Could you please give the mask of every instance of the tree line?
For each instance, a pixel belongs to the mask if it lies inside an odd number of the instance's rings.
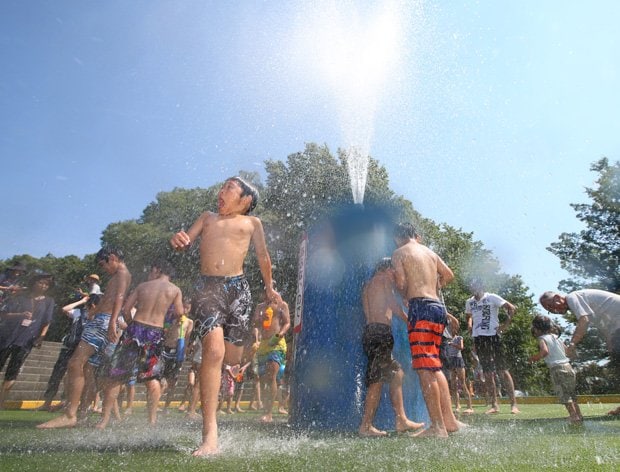
[[[499,262],[483,243],[474,239],[473,233],[423,217],[410,202],[390,189],[388,172],[377,160],[370,158],[364,205],[380,205],[401,220],[413,222],[423,236],[424,242],[439,254],[454,271],[456,280],[444,290],[445,301],[449,311],[460,319],[462,333],[467,327],[464,312],[465,300],[470,297],[469,283],[473,277],[484,278],[487,291],[495,292],[518,307],[517,312],[504,338],[512,363],[511,371],[518,388],[534,394],[552,392],[546,370],[539,365],[532,366],[526,361],[537,347],[530,333],[531,320],[537,313],[536,304],[520,276],[503,273]],[[239,172],[241,176],[256,186],[262,196],[254,213],[262,220],[273,264],[274,278],[284,299],[293,305],[296,293],[299,244],[303,234],[318,222],[331,215],[343,204],[353,204],[347,169],[347,154],[339,149],[334,156],[327,146],[310,143],[301,151],[289,155],[285,161],[266,160],[264,181],[257,172]],[[149,266],[156,258],[165,257],[173,263],[177,271],[175,281],[186,294],[190,293],[199,268],[199,254],[196,245],[188,251],[180,253],[172,252],[168,243],[170,236],[181,228],[187,229],[203,211],[217,209],[217,194],[221,183],[209,187],[189,189],[179,188],[157,194],[155,200],[146,207],[139,218],[109,224],[102,233],[101,244],[122,248],[135,285],[144,280]],[[580,254],[587,249],[603,257],[610,258],[591,247],[581,247],[578,241],[596,239],[602,245],[614,243],[614,257],[620,257],[618,195],[602,202],[607,193],[603,186],[618,188],[618,164],[611,167],[605,159],[594,165],[592,169],[602,174],[598,189],[588,190],[588,195],[595,200],[591,208],[574,205],[580,218],[594,219],[595,210],[603,204],[615,208],[616,238],[600,239],[601,225],[597,226],[597,235],[562,235],[549,249],[560,258],[562,264],[569,272],[593,279],[593,273],[582,270],[583,261],[591,262],[591,258],[584,259]],[[20,262],[32,269],[39,269],[54,274],[56,283],[52,293],[60,307],[71,300],[85,275],[98,272],[105,288],[106,276],[98,271],[93,255],[56,257],[49,254],[41,259],[22,254],[0,262],[0,270]],[[262,291],[262,280],[257,262],[252,255],[247,260],[245,271],[257,301]],[[48,340],[60,340],[68,325],[59,312],[48,333]],[[617,262],[611,271],[596,272],[598,283],[618,284]],[[471,339],[466,336],[466,359],[471,346]],[[581,392],[592,386],[583,381]],[[574,251],[565,249],[569,242]]]

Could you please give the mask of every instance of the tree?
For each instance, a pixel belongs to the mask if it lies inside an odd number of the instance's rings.
[[[568,292],[580,288],[599,288],[613,292],[620,293],[620,161],[611,165],[607,158],[603,158],[591,165],[591,170],[599,174],[593,188],[586,188],[586,193],[593,202],[582,204],[571,204],[577,214],[577,218],[585,224],[586,228],[578,233],[561,233],[558,241],[551,244],[547,249],[560,259],[561,266],[576,278],[560,281],[560,289]]]

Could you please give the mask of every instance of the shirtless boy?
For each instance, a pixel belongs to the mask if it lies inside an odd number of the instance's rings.
[[[204,212],[187,231],[180,231],[171,238],[170,243],[175,250],[186,250],[200,236],[200,262],[201,276],[198,286],[195,327],[202,343],[202,361],[200,374],[201,406],[203,413],[202,445],[192,454],[198,456],[214,454],[218,449],[217,408],[222,366],[224,362],[229,365],[236,365],[240,363],[245,341],[250,330],[251,296],[248,283],[243,273],[243,264],[251,242],[254,246],[263,279],[267,300],[280,301],[280,295],[272,288],[272,269],[270,257],[267,250],[263,228],[259,219],[248,215],[258,202],[258,192],[239,177],[232,177],[224,183],[218,194],[218,213]]]
[[[160,396],[160,378],[163,366],[160,359],[164,343],[164,318],[169,307],[173,304],[175,313],[179,318],[183,313],[183,308],[181,290],[169,280],[172,270],[167,262],[161,261],[152,265],[149,275],[149,280],[138,285],[124,304],[123,311],[128,314],[136,305],[137,309],[133,318],[125,330],[111,358],[104,391],[102,418],[96,427],[103,430],[108,424],[112,410],[118,396],[121,385],[128,382],[131,377],[136,377],[137,381],[147,383],[148,424],[155,425],[157,418],[157,412]]]
[[[392,256],[392,264],[395,270],[396,286],[408,302],[409,339],[412,357],[412,364],[419,376],[423,394],[431,422],[429,428],[415,435],[421,437],[447,437],[449,432],[457,431],[463,424],[456,420],[452,411],[448,383],[443,373],[439,353],[442,334],[450,318],[443,303],[439,299],[438,290],[454,279],[453,272],[437,254],[419,242],[416,231],[410,223],[403,223],[395,228],[394,237],[397,247]]]
[[[259,382],[267,387],[266,396],[263,400],[265,414],[261,417],[260,421],[269,423],[273,421],[272,412],[274,401],[278,391],[277,376],[281,366],[285,364],[287,345],[284,337],[291,324],[288,304],[284,301],[276,302],[269,302],[265,301],[257,305],[255,312],[256,327],[260,334],[260,344],[257,351]]]
[[[359,435],[367,437],[386,436],[388,432],[379,430],[372,425],[379,402],[383,383],[389,383],[390,389],[390,397],[396,420],[396,432],[403,432],[423,427],[424,423],[417,423],[408,419],[404,410],[402,387],[404,373],[400,365],[392,356],[394,341],[392,333],[392,315],[395,314],[407,323],[408,319],[394,293],[394,272],[391,266],[391,258],[384,258],[378,263],[373,276],[365,285],[362,292],[362,300],[366,323],[362,340],[364,349],[368,359],[366,379],[367,389],[363,418],[359,430]]]
[[[103,248],[97,254],[95,260],[103,270],[112,276],[107,285],[106,289],[97,306],[97,312],[84,326],[80,342],[69,363],[68,372],[69,379],[68,386],[68,405],[63,415],[37,426],[41,429],[70,427],[74,427],[77,423],[77,413],[85,383],[85,370],[90,357],[102,357],[108,342],[117,343],[116,323],[125,299],[125,296],[131,281],[131,276],[125,264],[122,251],[115,248]]]

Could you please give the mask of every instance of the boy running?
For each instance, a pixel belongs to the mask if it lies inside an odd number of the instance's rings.
[[[202,443],[192,455],[199,456],[217,453],[218,436],[217,423],[218,390],[220,386],[222,364],[239,365],[250,329],[251,307],[252,303],[249,285],[243,273],[243,265],[251,242],[254,246],[265,287],[267,300],[280,302],[281,298],[272,285],[272,269],[270,257],[267,250],[263,228],[259,219],[248,215],[255,207],[258,201],[258,192],[241,178],[233,177],[225,181],[218,194],[218,213],[204,212],[193,224],[187,232],[181,230],[171,238],[170,243],[175,250],[186,250],[200,236],[200,263],[201,275],[197,289],[195,329],[202,341],[202,361],[200,374],[201,404],[203,415]]]

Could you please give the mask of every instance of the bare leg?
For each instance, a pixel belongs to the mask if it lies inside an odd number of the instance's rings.
[[[451,401],[448,383],[442,370],[435,372],[435,374],[439,388],[440,396],[440,404],[445,427],[448,432],[455,432],[462,428],[467,426],[467,425],[457,420],[452,409]]]
[[[85,382],[84,368],[90,356],[95,352],[94,348],[83,341],[81,341],[70,360],[68,368],[69,382],[68,403],[64,413],[60,416],[37,426],[37,428],[44,429],[53,428],[72,427],[77,424],[77,412]]]
[[[510,399],[511,405],[511,413],[516,414],[520,413],[519,409],[518,409],[516,400],[514,384],[511,374],[508,370],[502,371],[504,379],[507,393]]]
[[[472,404],[472,398],[471,391],[469,390],[466,378],[466,373],[464,368],[460,368],[455,371],[456,375],[460,382],[463,387],[463,391],[464,391],[467,398],[467,409],[462,413],[467,414],[471,414],[474,412]]]
[[[104,390],[103,398],[102,415],[101,421],[96,425],[96,428],[102,430],[106,428],[110,420],[111,414],[118,397],[121,385],[121,382],[111,380],[106,383]]]
[[[161,393],[160,382],[154,379],[146,382],[147,392],[148,416],[148,421],[150,425],[155,425],[157,421],[157,412],[159,404]]]
[[[424,423],[419,423],[409,420],[404,409],[404,405],[402,389],[402,385],[404,373],[401,369],[394,375],[390,383],[390,398],[393,409],[395,413],[395,426],[397,432],[403,432],[418,429],[424,426]]]
[[[485,385],[487,389],[487,394],[490,399],[491,404],[491,408],[484,413],[488,414],[494,414],[499,412],[497,397],[497,390],[495,382],[495,372],[485,372]]]
[[[416,437],[432,437],[447,438],[448,436],[442,412],[441,389],[438,380],[437,372],[422,369],[418,369],[417,372],[419,376],[423,395],[430,418],[431,423],[428,429],[414,435]],[[449,404],[449,409],[451,412],[451,405]],[[445,377],[442,375],[445,383]],[[448,401],[449,399],[449,391],[448,393]]]
[[[202,443],[192,455],[197,456],[214,454],[218,452],[217,443],[218,439],[217,420],[218,393],[220,388],[222,366],[224,361],[230,365],[239,364],[242,356],[243,347],[237,346],[224,342],[223,331],[221,327],[217,327],[202,338],[202,362],[200,372],[200,389],[201,407],[203,415]]]
[[[458,378],[456,373],[458,369],[451,369],[449,379],[449,388],[451,396],[454,402],[455,411],[460,411],[460,400],[458,390]]]
[[[380,383],[373,383],[368,386],[365,401],[363,417],[359,430],[359,435],[366,437],[386,436],[388,432],[379,430],[372,425],[380,399],[382,384]]]
[[[266,373],[260,378],[260,382],[264,382],[267,387],[267,394],[264,402],[264,410],[265,414],[260,418],[260,421],[265,422],[272,422],[273,420],[272,413],[273,405],[277,392],[277,375],[280,365],[276,362],[268,361],[266,365]]]
[[[188,405],[188,409],[186,415],[190,419],[201,419],[200,415],[196,411],[200,396],[200,378],[199,371],[200,367],[198,364],[196,372],[194,376],[194,382],[192,385],[191,393],[191,397]]]

